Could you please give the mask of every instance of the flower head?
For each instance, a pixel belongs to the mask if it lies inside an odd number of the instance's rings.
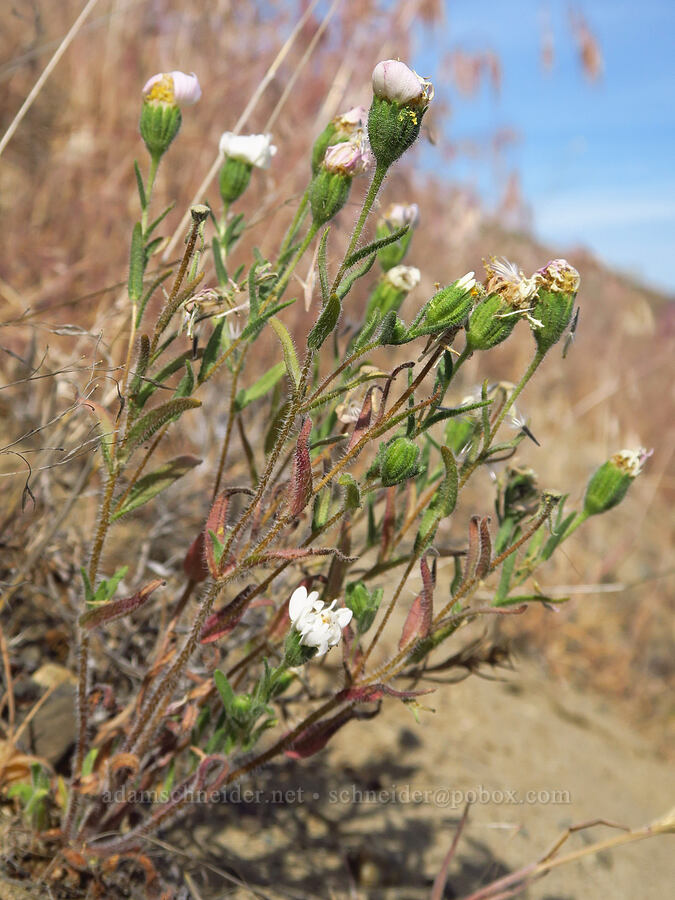
[[[277,148],[271,142],[272,138],[270,134],[238,135],[231,132],[226,132],[221,135],[219,147],[221,153],[229,158],[237,160],[262,169],[269,169],[272,157],[277,153]]]
[[[414,289],[419,283],[421,279],[421,271],[417,268],[404,265],[397,265],[387,271],[384,276],[385,281],[389,282],[396,289],[407,293]]]
[[[578,271],[564,259],[553,259],[535,273],[534,278],[536,284],[551,292],[576,294],[580,285],[580,277]]]
[[[349,137],[358,131],[364,128],[367,120],[368,110],[363,106],[355,106],[346,112],[338,115],[332,120],[336,130],[335,135]]]
[[[434,94],[434,89],[431,81],[420,77],[415,71],[399,60],[385,60],[378,63],[373,71],[372,80],[373,91],[376,97],[396,103],[401,106],[419,106],[426,107],[433,98]]]
[[[166,104],[170,106],[185,106],[195,104],[201,98],[201,90],[197,76],[193,73],[189,74],[178,71],[174,71],[167,73],[160,73],[151,77],[144,86],[142,92],[146,102]]]
[[[492,257],[488,260],[484,260],[484,266],[488,277],[485,286],[488,294],[499,294],[514,309],[522,310],[528,308],[537,287],[535,278],[527,278],[517,265],[502,257]]]
[[[352,610],[345,608],[335,609],[337,600],[333,601],[329,607],[324,608],[325,604],[318,599],[318,592],[314,591],[308,594],[307,589],[303,585],[294,591],[289,602],[289,614],[293,627],[301,636],[300,643],[308,647],[317,647],[316,657],[322,656],[333,646],[339,643],[343,629],[348,625],[352,618]]]
[[[385,211],[382,217],[382,221],[390,226],[395,230],[403,227],[408,224],[411,229],[416,227],[419,222],[419,208],[417,204],[413,204],[391,203]]]
[[[625,474],[633,479],[640,475],[646,462],[653,454],[653,449],[648,451],[643,446],[634,450],[625,449],[613,455],[610,461]]]
[[[329,146],[326,150],[323,165],[328,172],[352,176],[366,172],[372,166],[373,160],[367,140],[363,131],[359,131],[349,140]]]

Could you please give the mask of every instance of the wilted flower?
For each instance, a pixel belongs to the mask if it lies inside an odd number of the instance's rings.
[[[577,293],[580,285],[580,277],[578,271],[564,259],[553,259],[535,273],[534,278],[536,284],[551,292]]]
[[[193,73],[189,74],[178,71],[173,71],[169,73],[160,73],[153,76],[144,85],[142,93],[146,102],[162,103],[173,106],[185,106],[195,104],[201,98],[201,90],[197,76]]]
[[[647,450],[643,446],[634,450],[625,449],[615,454],[611,457],[611,462],[618,468],[633,479],[640,475],[646,462],[653,454],[653,450]]]
[[[359,132],[354,138],[328,147],[325,153],[323,164],[328,172],[353,176],[364,173],[372,166],[373,160],[367,141],[363,132]]]
[[[418,285],[421,279],[421,273],[419,268],[402,265],[398,265],[388,270],[384,276],[384,280],[388,282],[399,291],[409,292]]]
[[[399,60],[386,60],[378,63],[373,71],[372,80],[373,91],[375,96],[403,106],[427,106],[434,96],[434,90],[431,81],[420,77],[415,71]]]
[[[527,278],[517,265],[502,257],[491,257],[490,260],[484,260],[484,266],[488,277],[485,286],[488,294],[497,294],[503,297],[511,308],[521,310],[527,308],[537,288],[535,278]]]
[[[300,635],[300,643],[308,647],[317,647],[316,657],[322,656],[332,647],[339,643],[343,629],[348,625],[352,618],[352,610],[345,608],[335,609],[337,600],[333,601],[329,607],[324,608],[325,604],[318,599],[318,591],[313,591],[308,594],[307,589],[303,585],[294,591],[289,602],[289,615],[294,628]]]
[[[619,504],[623,499],[634,479],[640,474],[647,459],[654,453],[641,447],[635,450],[623,450],[615,454],[594,472],[588,483],[584,499],[584,513],[585,517],[605,512]]]
[[[219,147],[221,153],[229,158],[241,161],[257,168],[268,169],[272,158],[277,153],[277,148],[271,142],[272,138],[271,134],[238,135],[231,132],[226,132],[221,135]]]

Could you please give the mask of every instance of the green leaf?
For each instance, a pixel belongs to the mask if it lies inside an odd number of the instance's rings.
[[[128,570],[129,566],[123,566],[114,573],[110,578],[101,580],[92,599],[92,605],[97,606],[106,603],[113,597],[121,580],[124,578]]]
[[[83,582],[85,593],[85,601],[87,605],[94,602],[94,592],[87,571],[84,567],[80,567],[80,571]]]
[[[143,181],[138,162],[134,159],[134,168],[139,196],[140,205],[142,210],[145,210],[147,205],[146,195]]]
[[[453,454],[448,447],[442,446],[441,452],[445,469],[445,476],[432,500],[422,517],[414,548],[419,552],[427,546],[433,539],[440,520],[452,514],[456,504],[458,492],[458,472]]]
[[[235,399],[235,411],[239,412],[251,403],[268,393],[276,383],[286,372],[286,363],[280,362],[265,372],[253,385],[238,392]]]
[[[322,310],[317,321],[309,333],[307,340],[307,345],[310,350],[318,350],[322,345],[326,339],[333,331],[337,324],[341,311],[341,304],[337,294],[332,294]]]
[[[146,238],[150,236],[153,232],[175,206],[175,202],[170,203],[162,213],[149,225],[145,234]],[[153,250],[155,244],[160,239],[156,239],[153,243]],[[151,251],[147,250],[147,256],[151,255]],[[152,245],[148,245],[149,248]]]
[[[294,299],[277,304],[267,310],[254,321],[250,321],[244,329],[241,336],[245,340],[254,340],[262,330],[267,321],[284,309],[296,302],[297,297]]]
[[[176,416],[181,414],[187,410],[201,406],[201,401],[191,398],[174,398],[152,410],[136,422],[130,429],[124,449],[126,456],[130,455],[137,447],[148,440],[165,424]]]
[[[275,317],[270,318],[270,324],[276,333],[281,343],[287,373],[296,391],[299,387],[301,374],[299,365],[293,342],[288,331],[283,323]]]
[[[195,379],[191,363],[189,358],[185,358],[185,364],[186,372],[177,386],[174,396],[175,398],[186,397],[190,396],[193,392],[195,387]]]
[[[136,319],[136,327],[139,329],[145,309],[150,298],[158,287],[172,274],[172,270],[167,270],[153,281],[150,286],[145,292],[138,306],[138,311]]]
[[[345,508],[348,510],[353,510],[361,507],[361,498],[358,484],[354,478],[348,473],[343,473],[338,479],[338,483],[345,488]]]
[[[229,715],[233,707],[234,702],[236,698],[234,692],[225,675],[221,670],[216,669],[214,673],[214,681],[221,698],[224,706]]]
[[[147,258],[144,245],[144,241],[141,223],[137,222],[133,228],[130,252],[130,258],[128,284],[128,294],[130,299],[135,303],[141,298],[143,291],[143,280]]]
[[[190,360],[192,355],[191,351],[185,351],[165,365],[150,381],[148,378],[139,390],[135,400],[135,405],[140,409],[144,406],[147,401],[155,392],[164,381],[184,366]]]
[[[195,457],[186,455],[177,457],[150,473],[140,478],[133,486],[123,505],[112,514],[111,520],[114,521],[131,512],[149,501],[202,462]]]
[[[374,241],[368,244],[351,254],[345,262],[345,267],[349,268],[362,259],[372,254],[376,254],[380,250],[404,236],[410,229],[410,225],[405,225],[385,237]]]
[[[219,286],[224,287],[229,284],[229,277],[222,256],[221,247],[217,237],[214,236],[212,243],[212,253],[216,275]]]
[[[198,383],[201,384],[206,380],[219,359],[221,354],[226,337],[224,333],[225,323],[225,319],[221,319],[215,326],[203,354],[201,366],[198,375]]]
[[[323,231],[318,250],[318,262],[319,274],[322,297],[322,303],[325,303],[328,298],[329,292],[329,284],[327,271],[326,256],[327,241],[330,230],[330,226]]]
[[[494,606],[500,606],[505,602],[510,588],[512,576],[518,553],[514,551],[504,562],[501,569],[500,580],[494,600]]]
[[[258,303],[258,292],[256,280],[256,273],[259,264],[257,260],[250,268],[248,279],[249,304],[250,314],[250,321],[255,321],[258,317],[259,304]]]
[[[337,292],[338,298],[341,299],[349,292],[355,281],[364,276],[370,269],[375,261],[376,257],[374,254],[368,258],[364,264],[345,277],[338,287]]]
[[[99,752],[99,748],[92,748],[87,754],[82,765],[82,776],[85,777],[92,773],[95,762]]]
[[[521,603],[538,602],[549,604],[561,604],[569,601],[569,597],[552,598],[541,594],[527,594],[508,597],[502,601],[493,605],[501,607],[523,604]]]

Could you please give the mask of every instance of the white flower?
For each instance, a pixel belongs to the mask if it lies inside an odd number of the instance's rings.
[[[270,134],[244,135],[237,135],[231,132],[226,132],[221,135],[219,147],[222,154],[229,157],[240,160],[261,169],[269,169],[272,157],[277,153],[277,148],[271,142],[272,138]]]
[[[390,203],[381,219],[395,230],[409,224],[411,229],[416,227],[419,222],[419,208],[417,204]]]
[[[306,646],[317,648],[317,657],[324,655],[330,647],[337,645],[340,640],[342,631],[350,622],[353,614],[351,610],[346,608],[335,609],[336,599],[324,610],[324,603],[318,600],[318,592],[314,591],[308,594],[306,587],[302,586],[294,591],[289,602],[289,615],[294,628],[300,633],[301,639],[300,643]]]
[[[421,271],[417,268],[404,265],[399,265],[393,267],[386,272],[383,279],[388,282],[396,289],[408,293],[418,285],[421,279]]]
[[[327,147],[323,162],[325,169],[330,172],[347,175],[352,175],[362,174],[373,166],[373,157],[367,140],[363,131],[358,131],[347,141]]]
[[[185,106],[194,104],[201,98],[201,90],[197,76],[193,73],[189,74],[178,71],[174,71],[167,73],[160,73],[151,77],[144,86],[142,92],[146,101],[163,102],[173,106]]]
[[[404,63],[398,60],[386,60],[378,63],[373,71],[372,80],[373,91],[375,96],[402,105],[426,105],[433,99],[434,91],[431,81],[421,77],[413,70]]]

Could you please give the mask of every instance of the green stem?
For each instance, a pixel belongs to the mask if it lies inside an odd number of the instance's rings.
[[[277,263],[283,256],[292,242],[306,214],[309,200],[309,186],[305,191],[293,219],[288,228],[285,235],[278,254]]]
[[[537,349],[533,359],[525,373],[507,400],[490,432],[489,439],[486,443],[486,449],[489,447],[505,417],[526,385],[533,375],[546,354]]]
[[[281,298],[286,288],[292,274],[298,263],[309,246],[309,245],[318,232],[318,226],[314,223],[312,223],[302,243],[286,269],[280,281],[274,290],[273,295],[277,300]]]
[[[371,210],[382,183],[387,172],[387,167],[378,163],[369,190],[364,201],[361,213],[351,238],[350,243],[332,286],[331,293],[335,292],[348,266],[346,264],[348,259],[354,251],[359,240],[367,218]]]
[[[154,186],[155,180],[161,157],[154,155],[151,158],[147,184],[145,189],[146,195],[146,202],[142,212],[141,223],[143,235],[145,235],[148,223],[148,215]]]

